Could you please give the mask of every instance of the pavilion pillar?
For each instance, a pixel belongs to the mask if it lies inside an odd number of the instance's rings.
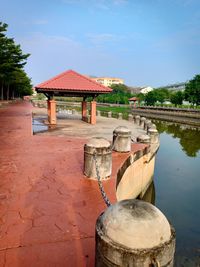
[[[91,101],[90,106],[91,104],[90,108],[91,112],[91,122],[90,123],[94,125],[95,123],[96,125],[96,101]]]
[[[54,125],[56,125],[56,101],[52,99],[53,100],[49,100],[47,101],[48,113],[48,120],[49,124]]]
[[[82,101],[82,120],[84,121],[87,115],[87,102],[86,101]]]

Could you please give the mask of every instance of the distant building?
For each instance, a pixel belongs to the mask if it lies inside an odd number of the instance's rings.
[[[145,94],[146,94],[152,91],[154,89],[152,87],[148,86],[147,87],[143,87],[140,92],[140,93]]]
[[[164,86],[163,86],[159,88],[163,88],[173,91],[184,91],[186,86],[186,82],[180,82],[182,83],[177,83]]]
[[[124,84],[124,80],[120,78],[106,77],[92,77],[91,79],[103,85],[108,87],[114,84]]]
[[[129,87],[129,91],[133,94],[140,94],[138,93],[146,94],[151,91],[153,90],[153,88],[149,86],[144,86],[146,87],[142,86],[144,87]]]

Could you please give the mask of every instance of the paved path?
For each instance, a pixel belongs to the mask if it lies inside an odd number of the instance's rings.
[[[80,138],[77,134],[75,140],[73,136],[33,136],[31,121],[32,107],[29,103],[21,102],[0,109],[0,232],[0,267],[80,267],[85,266],[90,267],[94,266],[94,250],[95,222],[100,213],[105,209],[105,205],[100,194],[96,181],[86,179],[83,174],[83,147],[87,140],[85,136]],[[111,202],[115,202],[115,179],[117,170],[129,153],[113,153],[113,171],[111,179],[103,183]],[[143,145],[135,144],[133,150],[142,149]]]
[[[89,138],[96,137],[103,137],[112,142],[113,130],[119,126],[127,126],[131,130],[132,134],[132,139],[133,137],[134,141],[139,134],[144,134],[144,130],[139,126],[133,123],[133,121],[121,120],[114,118],[108,118],[100,116],[97,116],[97,121],[96,125],[92,125],[82,121],[80,115],[76,115],[66,114],[67,115],[57,114],[57,124],[56,128],[52,128],[52,131],[40,133],[40,135],[48,135],[65,136]],[[37,120],[42,121],[47,121],[47,110],[42,108],[33,108],[33,111],[35,114],[34,118],[36,119],[36,123],[37,125]]]

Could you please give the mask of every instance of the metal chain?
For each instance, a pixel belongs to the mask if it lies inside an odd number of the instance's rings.
[[[136,141],[137,141],[135,136],[135,141],[132,137],[131,140],[134,144]]]
[[[95,164],[97,178],[100,191],[105,203],[107,203],[105,204],[109,207],[111,204],[104,190],[104,189],[101,179],[99,172],[99,169],[97,161],[97,152],[95,148],[93,156]],[[118,136],[116,136],[116,138],[111,147],[111,151],[113,150],[116,140],[117,142]],[[134,142],[136,142],[132,139],[131,137],[131,141]]]
[[[102,182],[100,177],[98,165],[97,160],[97,153],[95,149],[93,156],[95,163],[96,171],[98,182],[99,188],[101,192],[102,198],[103,196],[104,201],[108,207],[112,205],[111,204],[104,190]]]

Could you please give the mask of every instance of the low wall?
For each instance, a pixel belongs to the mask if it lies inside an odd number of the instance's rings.
[[[156,153],[159,147],[159,144],[155,145],[151,145],[147,148],[143,149],[142,151],[138,151],[134,154],[130,155],[119,170],[117,174],[116,195],[118,201],[125,199],[130,199],[139,197],[143,197],[150,184],[152,183],[153,179],[155,163],[155,159]]]
[[[133,116],[134,115],[138,114],[144,116],[148,118],[159,119],[173,122],[177,122],[190,125],[199,126],[200,126],[200,112],[187,112],[177,111],[171,110],[173,111],[163,110],[145,109],[138,108],[134,109],[133,107],[132,112]]]

